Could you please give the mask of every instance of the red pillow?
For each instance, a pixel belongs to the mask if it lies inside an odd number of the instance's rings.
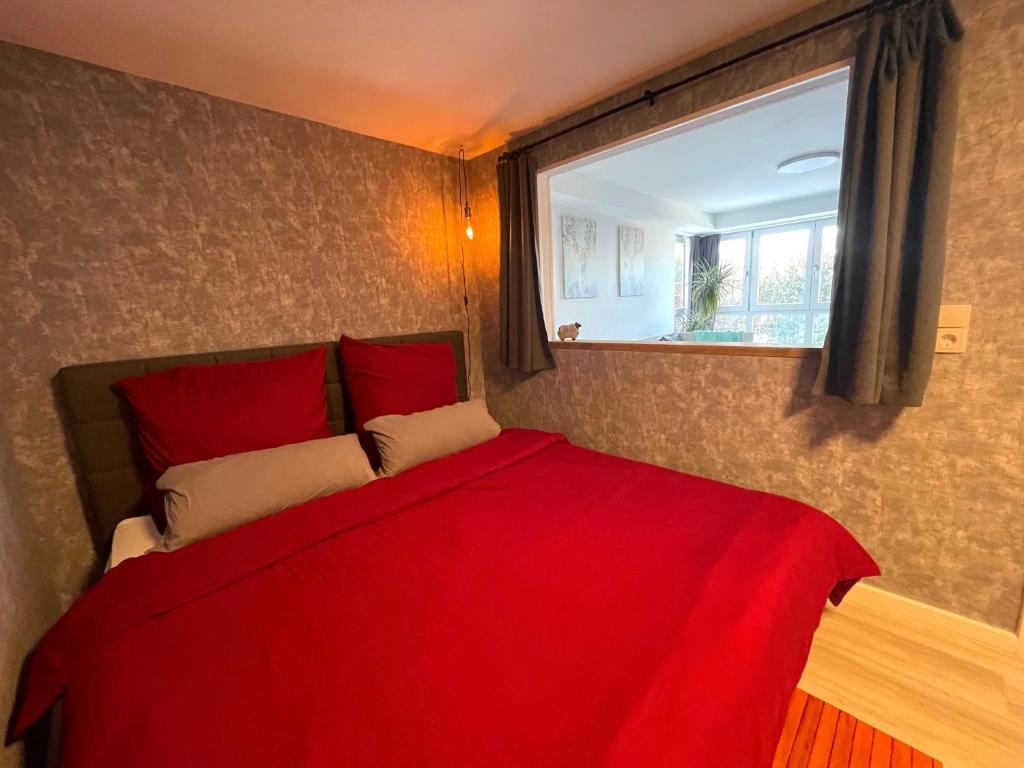
[[[362,429],[367,421],[382,415],[405,415],[453,404],[457,401],[456,363],[452,346],[446,343],[374,344],[342,336],[339,348],[346,387],[361,442],[376,467],[380,459],[373,441]]]
[[[238,453],[275,447],[331,436],[327,419],[325,380],[326,350],[321,347],[297,355],[263,361],[184,366],[116,382],[126,394],[132,408],[141,445],[153,473],[152,482],[171,466]],[[162,497],[151,488],[146,489],[152,512],[161,528],[163,523]]]

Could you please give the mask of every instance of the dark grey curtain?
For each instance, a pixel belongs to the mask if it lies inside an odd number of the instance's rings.
[[[539,284],[535,205],[536,173],[535,163],[528,153],[501,156],[497,168],[500,215],[500,353],[503,366],[529,373],[554,368],[555,364],[549,347],[544,323]]]
[[[712,266],[717,266],[719,258],[719,246],[721,238],[720,234],[712,234],[703,236],[693,236],[691,239],[691,274],[695,266],[700,262],[704,262]]]
[[[838,244],[831,317],[815,391],[840,396],[855,404],[890,403],[912,406],[921,405],[932,367],[943,276],[947,214],[957,111],[957,98],[962,28],[950,0],[916,0],[908,4],[871,12],[859,46],[849,101],[839,209],[840,240]]]

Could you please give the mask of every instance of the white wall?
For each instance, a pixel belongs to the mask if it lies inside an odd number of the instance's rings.
[[[583,169],[561,173],[551,178],[551,191],[563,199],[571,198],[589,203],[599,203],[608,208],[613,207],[621,211],[631,211],[638,215],[674,222],[681,228],[697,233],[712,231],[716,226],[713,216],[707,212],[677,200],[660,197],[617,185],[587,175]]]
[[[838,189],[824,193],[775,202],[754,207],[714,213],[713,218],[715,229],[724,230],[743,228],[754,228],[812,216],[828,215],[836,213],[838,204]]]
[[[673,330],[674,306],[674,270],[675,226],[670,222],[646,216],[635,217],[617,216],[600,210],[601,206],[580,202],[569,205],[557,202],[552,207],[551,235],[552,239],[554,327],[573,322],[581,323],[580,339],[635,340],[661,336]],[[563,299],[563,267],[561,247],[561,215],[574,215],[594,219],[597,223],[596,258],[590,272],[596,281],[597,297],[584,299]],[[620,297],[618,293],[618,225],[633,225],[645,229],[645,267],[644,292],[642,296]]]

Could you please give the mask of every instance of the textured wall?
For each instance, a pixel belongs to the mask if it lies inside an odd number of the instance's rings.
[[[1024,5],[1017,0],[957,0],[967,30],[944,301],[974,305],[968,354],[938,356],[924,408],[899,411],[883,407],[855,408],[839,401],[808,396],[815,369],[811,361],[598,351],[557,351],[558,369],[524,381],[497,366],[497,213],[493,153],[471,163],[479,233],[471,258],[486,353],[488,401],[499,421],[559,430],[585,445],[799,498],[825,510],[846,524],[881,561],[883,587],[1006,628],[1016,628],[1024,580],[1024,349],[1019,332],[1024,323],[1024,154]],[[636,108],[547,145],[537,152],[540,167],[853,55],[851,27],[783,48],[663,98],[656,106]],[[664,82],[804,26],[850,4],[832,2],[658,80]],[[596,107],[634,96],[641,88]]]
[[[0,386],[4,398],[0,439],[0,638],[2,649],[0,712],[5,723],[13,679],[26,649],[80,589],[93,559],[51,390],[51,379],[60,366],[81,362],[335,338],[341,330],[359,336],[462,327],[457,242],[454,237],[454,166],[451,159],[6,44],[0,44]]]
[[[4,729],[13,704],[15,681],[23,659],[34,641],[53,620],[59,610],[57,595],[42,564],[49,561],[41,544],[33,534],[31,523],[24,514],[16,514],[11,502],[13,487],[8,476],[13,465],[9,455],[11,441],[0,423],[0,681],[0,714]],[[0,747],[0,766],[20,766],[22,744],[9,748]]]

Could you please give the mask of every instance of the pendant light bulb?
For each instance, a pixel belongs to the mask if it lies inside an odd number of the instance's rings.
[[[459,203],[464,206],[463,210],[465,221],[465,235],[468,240],[473,240],[474,232],[472,225],[472,216],[469,195],[469,187],[465,164],[465,154],[464,149],[460,147],[458,153],[458,167],[457,165]]]

